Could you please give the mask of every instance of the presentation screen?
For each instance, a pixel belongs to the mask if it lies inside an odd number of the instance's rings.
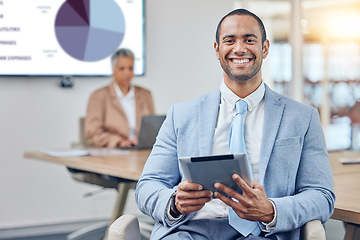
[[[134,69],[135,75],[143,75],[145,67],[144,10],[144,0],[138,0],[4,0],[0,0],[0,75],[27,76],[108,76],[112,73],[110,59],[111,55],[119,48],[128,48],[135,53],[135,64]]]

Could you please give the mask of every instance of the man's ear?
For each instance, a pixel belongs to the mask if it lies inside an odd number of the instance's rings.
[[[214,45],[214,47],[216,54],[218,60],[220,60],[219,53],[219,46],[217,42],[215,40]]]
[[[266,39],[263,45],[263,58],[264,60],[267,56],[269,52],[269,47],[270,45],[269,40]]]

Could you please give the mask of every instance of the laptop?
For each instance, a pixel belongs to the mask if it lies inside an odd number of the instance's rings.
[[[141,123],[140,130],[138,138],[138,145],[128,148],[126,149],[150,149],[152,148],[154,144],[159,130],[162,124],[166,117],[165,115],[144,115],[142,118]]]

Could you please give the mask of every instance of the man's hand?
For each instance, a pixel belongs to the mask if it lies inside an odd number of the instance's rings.
[[[213,193],[209,191],[202,190],[202,186],[200,184],[192,183],[188,181],[184,181],[179,184],[178,187],[175,198],[175,205],[176,207],[179,212],[186,215],[199,210],[208,202],[212,199]]]
[[[249,187],[243,179],[237,174],[233,174],[233,179],[242,190],[244,194],[241,194],[229,188],[222,184],[218,183],[214,184],[215,188],[222,191],[230,196],[230,199],[217,192],[213,194],[227,205],[233,208],[234,212],[240,217],[252,221],[258,221],[268,223],[272,221],[274,217],[274,212],[273,205],[267,197],[264,189],[262,185],[256,182],[253,182],[253,188]],[[237,201],[232,200],[236,199]]]

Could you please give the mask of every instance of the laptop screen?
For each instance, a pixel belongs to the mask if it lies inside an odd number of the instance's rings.
[[[134,146],[134,149],[150,149],[152,148],[154,144],[159,130],[162,124],[166,117],[165,115],[144,115],[142,118],[139,135],[138,138],[138,145]]]

